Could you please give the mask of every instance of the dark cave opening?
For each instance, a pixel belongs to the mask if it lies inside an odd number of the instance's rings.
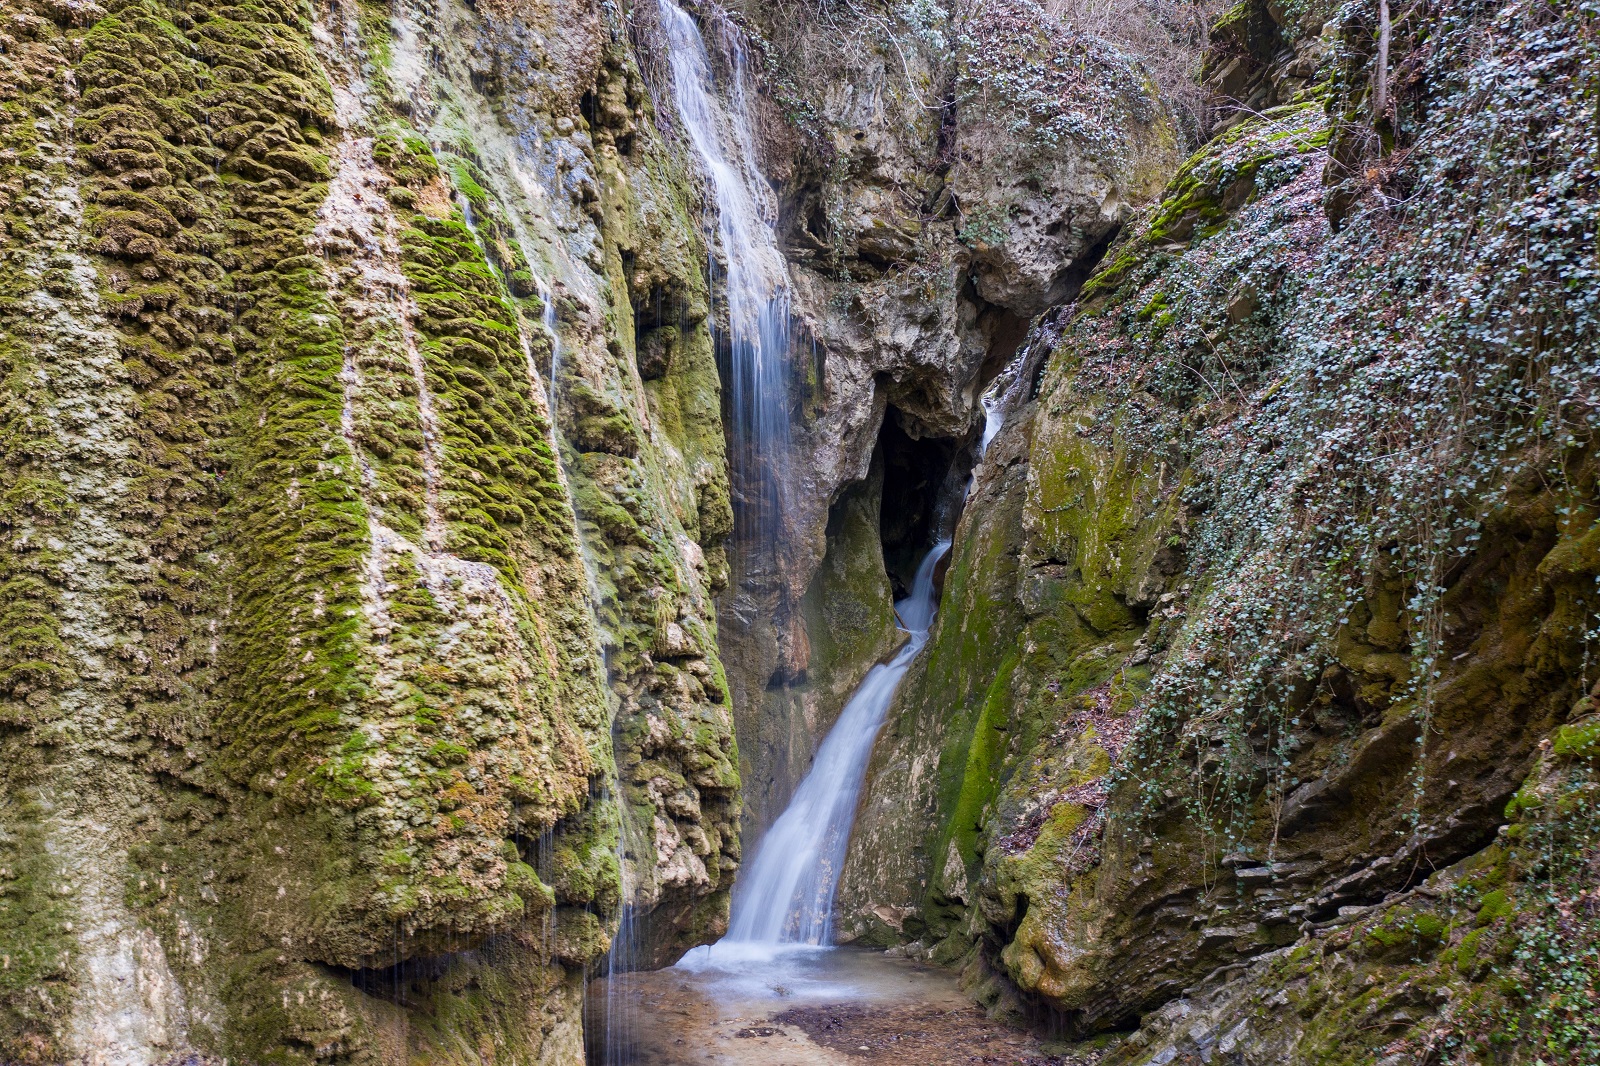
[[[885,566],[897,600],[907,595],[919,562],[941,534],[949,536],[959,512],[963,487],[970,474],[970,454],[957,439],[945,437],[915,437],[907,432],[905,415],[892,405],[886,410],[874,460],[882,464],[884,485],[880,511],[880,535]]]
[[[977,325],[986,341],[987,351],[978,374],[977,390],[981,394],[1012,360],[1026,340],[1031,320],[1007,307],[988,303],[977,296],[975,287],[969,284],[969,297],[978,309]]]

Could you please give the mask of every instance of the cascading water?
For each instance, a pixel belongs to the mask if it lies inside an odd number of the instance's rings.
[[[791,342],[789,279],[773,228],[773,197],[757,167],[746,99],[745,57],[735,36],[723,41],[731,77],[718,87],[700,27],[674,0],[658,0],[676,107],[686,140],[700,159],[716,210],[716,243],[712,263],[713,323],[726,322],[719,350],[724,352],[730,465],[737,501],[736,514],[746,573],[774,572],[788,511],[790,427],[786,381]],[[765,990],[773,988],[773,962],[782,955],[783,980],[775,995],[834,995],[850,963],[811,964],[845,953],[820,950],[830,944],[833,905],[870,756],[895,692],[927,641],[937,605],[934,579],[962,500],[958,488],[944,494],[935,524],[942,536],[917,567],[910,595],[895,606],[909,639],[890,661],[874,667],[844,708],[787,808],[739,878],[729,934],[718,945],[689,952],[677,971],[721,971],[735,982],[753,979]],[[588,1060],[596,1066],[662,1062],[654,1024],[642,1025],[641,998],[650,976],[635,973],[637,946],[625,849],[619,842],[624,907],[607,961],[603,995],[586,994],[588,1011],[605,1014],[589,1021]],[[554,347],[549,384],[552,416],[557,412],[561,351],[551,290],[540,283],[545,326]]]
[[[795,793],[788,808],[772,826],[737,888],[729,933],[722,944],[827,944],[830,939],[833,902],[869,757],[895,691],[927,639],[936,608],[935,571],[951,542],[942,539],[920,562],[909,596],[896,604],[896,612],[910,639],[889,662],[876,665],[857,689],[819,749],[812,768]]]
[[[563,352],[562,340],[559,330],[552,286],[536,278],[537,292],[541,302],[541,324],[548,335],[551,346],[551,356],[548,389],[548,400],[552,423],[557,420],[558,390],[558,380]]]
[[[725,42],[732,76],[724,101],[715,91],[712,67],[698,24],[673,0],[658,0],[669,55],[673,96],[687,138],[702,162],[717,209],[717,236],[725,267],[723,281],[731,354],[728,378],[731,456],[737,485],[742,490],[741,539],[751,551],[761,551],[781,538],[789,438],[785,369],[790,343],[789,282],[773,229],[771,197],[757,167],[746,99],[745,56],[736,38]],[[723,943],[826,944],[829,938],[832,906],[868,758],[892,695],[926,640],[935,607],[933,573],[949,542],[934,547],[919,567],[911,595],[896,607],[911,639],[890,662],[875,667],[846,706],[785,813],[774,824],[736,890],[731,929]]]
[[[1004,425],[1007,410],[1010,405],[1012,391],[1020,379],[1025,353],[1019,353],[996,377],[983,394],[980,402],[985,415],[984,427],[978,446],[978,457],[980,461]]]
[[[785,504],[785,464],[790,436],[784,371],[790,344],[790,304],[787,271],[774,234],[771,197],[755,161],[754,142],[747,115],[744,54],[736,38],[726,42],[733,74],[728,107],[717,97],[707,50],[696,21],[672,0],[659,0],[660,17],[670,53],[673,95],[686,135],[702,163],[716,204],[718,241],[726,266],[722,288],[726,306],[731,354],[728,379],[731,458],[744,503],[739,516],[747,544],[772,543],[769,533],[779,529]]]
[[[585,1012],[604,1011],[599,1025],[585,1022],[590,1032],[587,1059],[594,1066],[630,1066],[638,1061],[637,1052],[639,1020],[634,975],[639,963],[636,913],[631,903],[634,887],[626,857],[626,825],[620,827],[615,857],[618,864],[622,902],[618,927],[607,953],[603,994],[597,1002],[586,1002]],[[585,991],[586,998],[594,995],[592,986]],[[619,802],[619,810],[626,806]]]
[[[998,393],[986,393],[982,399],[982,406],[985,413],[985,423],[979,446],[979,454],[981,458],[1004,424],[1003,397]]]

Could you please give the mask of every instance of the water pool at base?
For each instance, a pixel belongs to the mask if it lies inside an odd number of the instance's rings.
[[[926,963],[854,947],[778,946],[724,943],[694,950],[674,968],[618,976],[620,995],[605,995],[604,980],[590,990],[587,1025],[592,1035],[607,1029],[602,1013],[608,1000],[628,1015],[611,1021],[612,1034],[625,1033],[599,1066],[829,1066],[903,1063],[907,1066],[964,1066],[983,1062],[1043,1066],[1060,1061],[1045,1054],[1031,1035],[988,1020],[960,990],[954,973]]]

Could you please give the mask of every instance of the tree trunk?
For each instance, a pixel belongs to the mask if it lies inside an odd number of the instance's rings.
[[[1391,22],[1389,0],[1379,0],[1379,29],[1373,101],[1373,121],[1375,125],[1384,121],[1388,107],[1388,80],[1387,75],[1391,34]]]

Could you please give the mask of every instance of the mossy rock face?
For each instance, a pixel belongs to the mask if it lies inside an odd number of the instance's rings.
[[[1574,892],[1586,892],[1600,841],[1594,774],[1584,762],[1546,754],[1525,781],[1523,790],[1547,795],[1563,813],[1522,814],[1500,841],[1428,877],[1415,888],[1371,907],[1352,907],[1312,934],[1191,987],[1183,1000],[1148,1015],[1141,1030],[1115,1048],[1108,1061],[1122,1066],[1224,1048],[1250,1062],[1298,1060],[1355,1064],[1376,1061],[1396,1047],[1439,1049],[1458,1062],[1490,1062],[1536,1033],[1541,1050],[1578,1062],[1594,1055],[1597,1035],[1587,1000],[1598,978],[1592,961],[1600,954],[1600,924],[1570,907]]]
[[[569,1062],[581,1057],[581,973],[608,949],[623,906],[618,859],[626,830],[633,862],[654,871],[657,811],[676,821],[702,876],[675,886],[699,908],[662,942],[700,942],[726,913],[725,854],[737,858],[737,765],[706,584],[721,574],[705,560],[731,528],[715,368],[704,326],[703,252],[679,177],[657,183],[653,195],[676,206],[661,255],[639,255],[626,196],[608,219],[595,206],[595,293],[628,293],[622,258],[668,274],[691,301],[656,403],[632,374],[630,299],[590,304],[584,350],[612,360],[593,380],[599,436],[609,451],[569,484],[546,400],[552,341],[540,328],[531,225],[552,225],[502,193],[506,175],[463,125],[445,139],[391,79],[405,47],[378,6],[178,5],[142,0],[68,8],[24,0],[0,31],[0,211],[7,268],[0,283],[0,419],[5,425],[0,676],[7,758],[0,903],[0,1059],[43,1063],[77,1057],[81,1017],[108,1003],[82,929],[112,927],[152,976],[133,1011],[162,1012],[144,1031],[171,1051],[253,1062],[481,1061],[469,1048],[494,1046],[505,1062]],[[597,547],[614,569],[615,696],[608,685],[573,501],[588,492],[617,514],[622,543]],[[620,190],[664,155],[626,157],[545,111],[543,134]],[[617,694],[647,736],[633,747],[665,772],[619,783],[612,744]],[[628,120],[645,95],[619,43],[608,61]],[[642,834],[612,796],[648,799]],[[428,93],[460,97],[442,68]],[[472,31],[497,40],[504,28],[479,20]],[[685,794],[650,793],[658,777]]]
[[[544,495],[572,505],[586,561],[585,587],[559,584],[547,565],[534,600],[543,611],[565,604],[576,618],[540,632],[557,647],[596,632],[605,650],[606,728],[582,733],[591,760],[590,803],[555,826],[574,846],[556,846],[550,874],[523,856],[570,906],[593,905],[600,934],[568,937],[570,950],[607,945],[625,906],[632,909],[647,942],[635,947],[640,962],[668,962],[716,928],[738,853],[738,765],[710,595],[727,581],[722,541],[732,525],[720,415],[721,397],[708,328],[704,249],[687,170],[641,117],[650,99],[610,8],[578,26],[546,26],[563,51],[542,73],[511,84],[481,77],[481,65],[464,51],[449,51],[426,85],[402,83],[419,75],[409,59],[395,64],[380,95],[389,100],[421,93],[425,106],[394,108],[399,135],[381,145],[388,169],[418,206],[406,243],[419,305],[424,282],[453,302],[468,288],[481,292],[442,308],[437,332],[442,360],[440,395],[458,396],[464,424],[458,454],[484,457],[461,488],[478,492],[461,516],[499,518],[506,505],[507,456],[521,443],[536,460],[548,439],[564,470]],[[540,390],[509,423],[531,429],[522,439],[480,444],[503,423],[483,417],[495,385],[481,351],[499,342],[503,372],[541,379]],[[527,44],[517,26],[492,15],[465,19],[482,48],[520,69]],[[645,380],[639,375],[638,345],[652,332],[671,339],[671,363]],[[538,148],[500,134],[498,113],[537,131]],[[364,23],[381,48],[389,32],[380,13],[367,12]],[[455,341],[464,320],[475,327],[476,348]],[[655,908],[694,920],[645,920]],[[543,174],[541,196],[529,192],[529,174]],[[618,879],[634,887],[624,901]]]
[[[1035,402],[1013,410],[975,489],[985,513],[966,520],[954,551],[948,600],[922,676],[909,677],[874,764],[874,793],[903,795],[904,769],[939,753],[940,795],[904,817],[869,796],[848,869],[869,888],[845,895],[845,923],[962,965],[975,993],[1000,1013],[1049,1007],[1081,1034],[1145,1018],[1117,1062],[1225,1054],[1251,1061],[1373,1062],[1401,1047],[1474,1047],[1494,1017],[1519,1018],[1513,1041],[1589,1039],[1560,1025],[1582,973],[1537,952],[1522,964],[1541,990],[1524,998],[1488,981],[1502,928],[1543,944],[1573,904],[1571,872],[1540,919],[1513,917],[1527,896],[1505,880],[1533,876],[1493,843],[1563,839],[1547,851],[1569,872],[1591,861],[1582,815],[1591,758],[1593,628],[1585,613],[1599,575],[1594,427],[1552,392],[1556,422],[1523,421],[1513,382],[1531,364],[1561,376],[1593,370],[1593,302],[1544,269],[1475,296],[1472,314],[1445,314],[1413,284],[1444,286],[1467,300],[1461,255],[1488,278],[1515,239],[1499,192],[1461,201],[1455,177],[1469,173],[1532,204],[1556,186],[1525,189],[1479,147],[1490,126],[1522,144],[1525,118],[1444,86],[1499,64],[1532,71],[1548,47],[1570,71],[1589,53],[1561,38],[1556,14],[1523,10],[1538,27],[1526,38],[1464,4],[1428,54],[1440,88],[1408,115],[1413,152],[1388,163],[1405,171],[1410,207],[1390,215],[1370,187],[1335,234],[1323,210],[1328,137],[1320,103],[1270,109],[1233,125],[1183,166],[1161,202],[1128,227],[1075,303],[1043,324],[1049,342]],[[953,618],[977,619],[988,609],[1012,612],[1001,652],[977,657],[948,640]],[[1547,325],[1503,346],[1481,317],[1533,305]],[[1469,363],[1481,388],[1457,406],[1425,381]],[[1537,122],[1578,130],[1587,114],[1553,93],[1540,93]],[[1008,505],[1019,512],[1009,552],[988,554],[994,515]],[[1570,225],[1539,237],[1557,263],[1580,254]],[[1414,463],[1372,446],[1385,433],[1410,442]],[[1558,186],[1585,164],[1570,152],[1551,165]],[[880,861],[885,839],[917,859],[900,869]],[[1455,897],[1416,887],[1433,869],[1461,863],[1434,887]],[[1349,103],[1354,80],[1333,84],[1329,113]],[[966,663],[978,670],[971,682],[946,683]],[[933,724],[929,688],[950,720]]]

